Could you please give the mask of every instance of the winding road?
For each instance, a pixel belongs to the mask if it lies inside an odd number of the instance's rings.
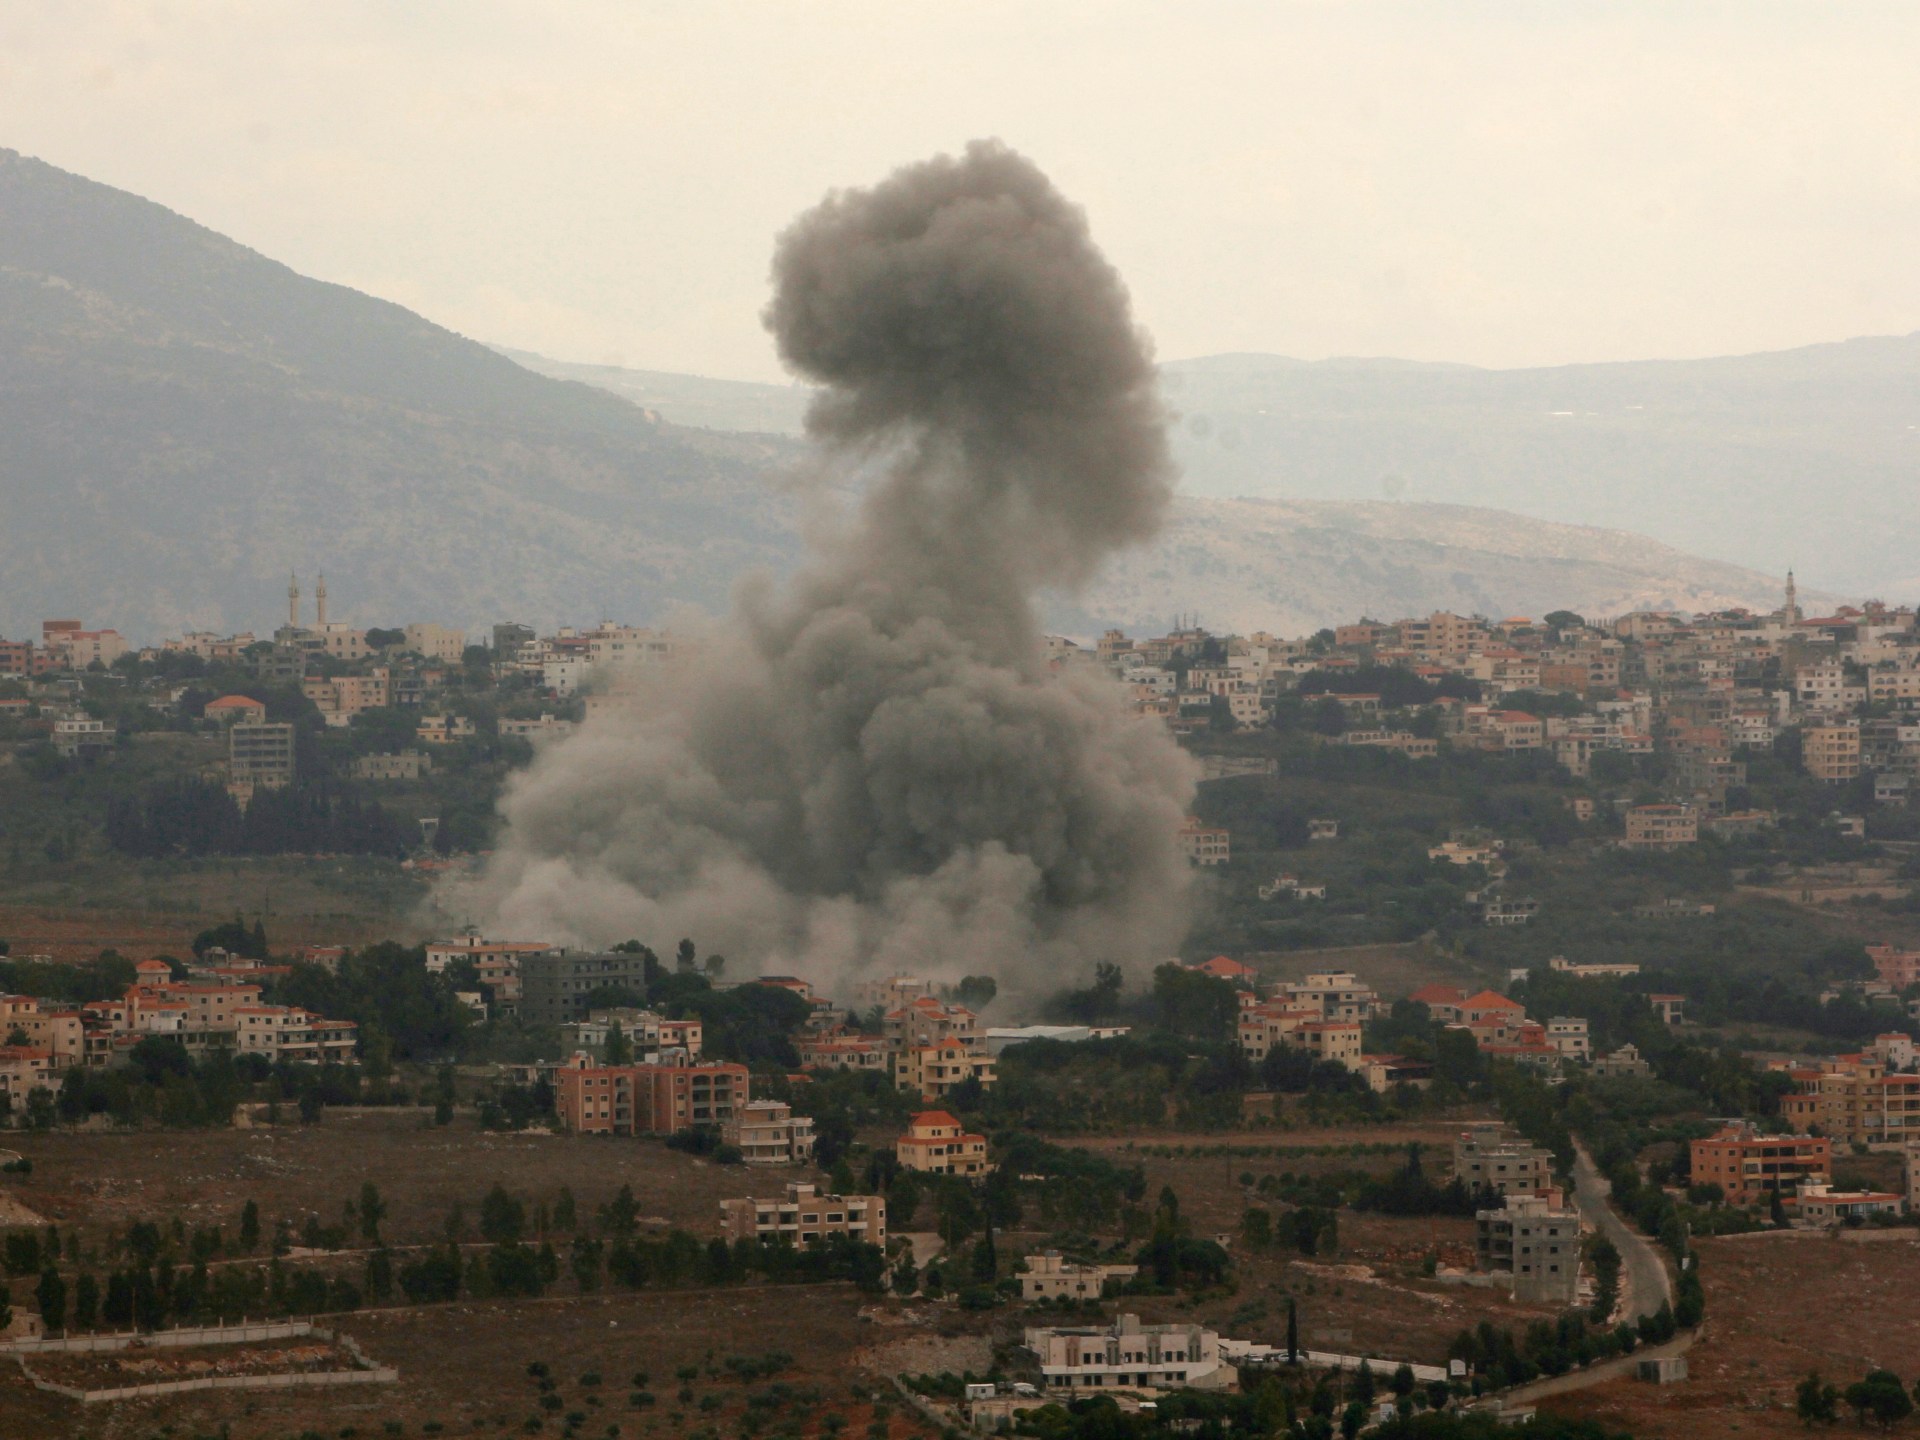
[[[1672,1281],[1655,1247],[1616,1213],[1608,1202],[1611,1185],[1598,1171],[1585,1148],[1577,1146],[1574,1170],[1576,1204],[1584,1217],[1590,1220],[1614,1245],[1621,1255],[1625,1320],[1632,1322],[1658,1311],[1662,1303],[1672,1303]]]

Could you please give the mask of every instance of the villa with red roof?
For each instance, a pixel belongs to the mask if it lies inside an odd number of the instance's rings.
[[[968,1133],[958,1119],[945,1111],[935,1110],[913,1115],[907,1132],[896,1141],[896,1154],[902,1168],[925,1173],[970,1176],[985,1175],[992,1168],[986,1157],[986,1141],[984,1136]]]
[[[203,712],[205,717],[223,722],[234,722],[251,719],[264,719],[268,710],[264,703],[244,695],[228,695],[209,702]]]
[[[1455,1022],[1461,1019],[1461,1008],[1467,998],[1466,993],[1457,987],[1439,983],[1429,983],[1412,992],[1409,996],[1409,1000],[1426,1005],[1433,1019],[1446,1023]]]
[[[1501,1020],[1516,1027],[1526,1019],[1524,1006],[1491,990],[1484,990],[1460,1002],[1460,1019],[1469,1025],[1475,1025],[1490,1020]]]
[[[1241,986],[1250,986],[1258,979],[1258,973],[1254,968],[1225,956],[1216,956],[1208,960],[1188,967],[1194,971]]]

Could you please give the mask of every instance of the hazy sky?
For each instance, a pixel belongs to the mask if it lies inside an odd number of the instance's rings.
[[[145,195],[307,272],[396,300],[471,336],[573,358],[755,379],[779,375],[759,319],[773,233],[830,186],[871,182],[896,163],[994,134],[1030,153],[1085,207],[1166,358],[1226,351],[1392,355],[1504,365],[1732,352],[1920,328],[1920,4],[1708,3],[1049,3],[1033,0],[544,3],[85,3],[8,0],[0,8],[0,144]]]

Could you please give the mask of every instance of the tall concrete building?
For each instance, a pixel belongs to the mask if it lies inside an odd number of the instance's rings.
[[[557,950],[521,956],[519,1016],[528,1025],[558,1026],[587,1019],[590,995],[595,991],[618,986],[644,995],[647,982],[643,955],[620,952],[591,952]]]
[[[292,723],[249,719],[234,723],[229,731],[229,775],[232,782],[272,788],[289,785],[294,782],[296,767],[295,728]]]

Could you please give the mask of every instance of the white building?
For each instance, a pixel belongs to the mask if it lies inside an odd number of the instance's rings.
[[[814,1150],[813,1119],[794,1115],[791,1106],[781,1101],[762,1099],[736,1108],[733,1115],[722,1123],[722,1141],[740,1150],[744,1162],[751,1164],[801,1164],[810,1159]]]
[[[1124,1282],[1138,1274],[1138,1267],[1129,1265],[1087,1265],[1066,1261],[1057,1250],[1026,1256],[1024,1269],[1020,1277],[1023,1298],[1030,1301],[1048,1299],[1099,1300],[1108,1281]]]
[[[1045,1391],[1092,1391],[1121,1389],[1226,1388],[1238,1379],[1235,1370],[1222,1362],[1218,1334],[1200,1325],[1142,1325],[1137,1315],[1123,1313],[1111,1325],[1102,1327],[1031,1327],[1024,1331],[1024,1347],[1037,1356]]]

